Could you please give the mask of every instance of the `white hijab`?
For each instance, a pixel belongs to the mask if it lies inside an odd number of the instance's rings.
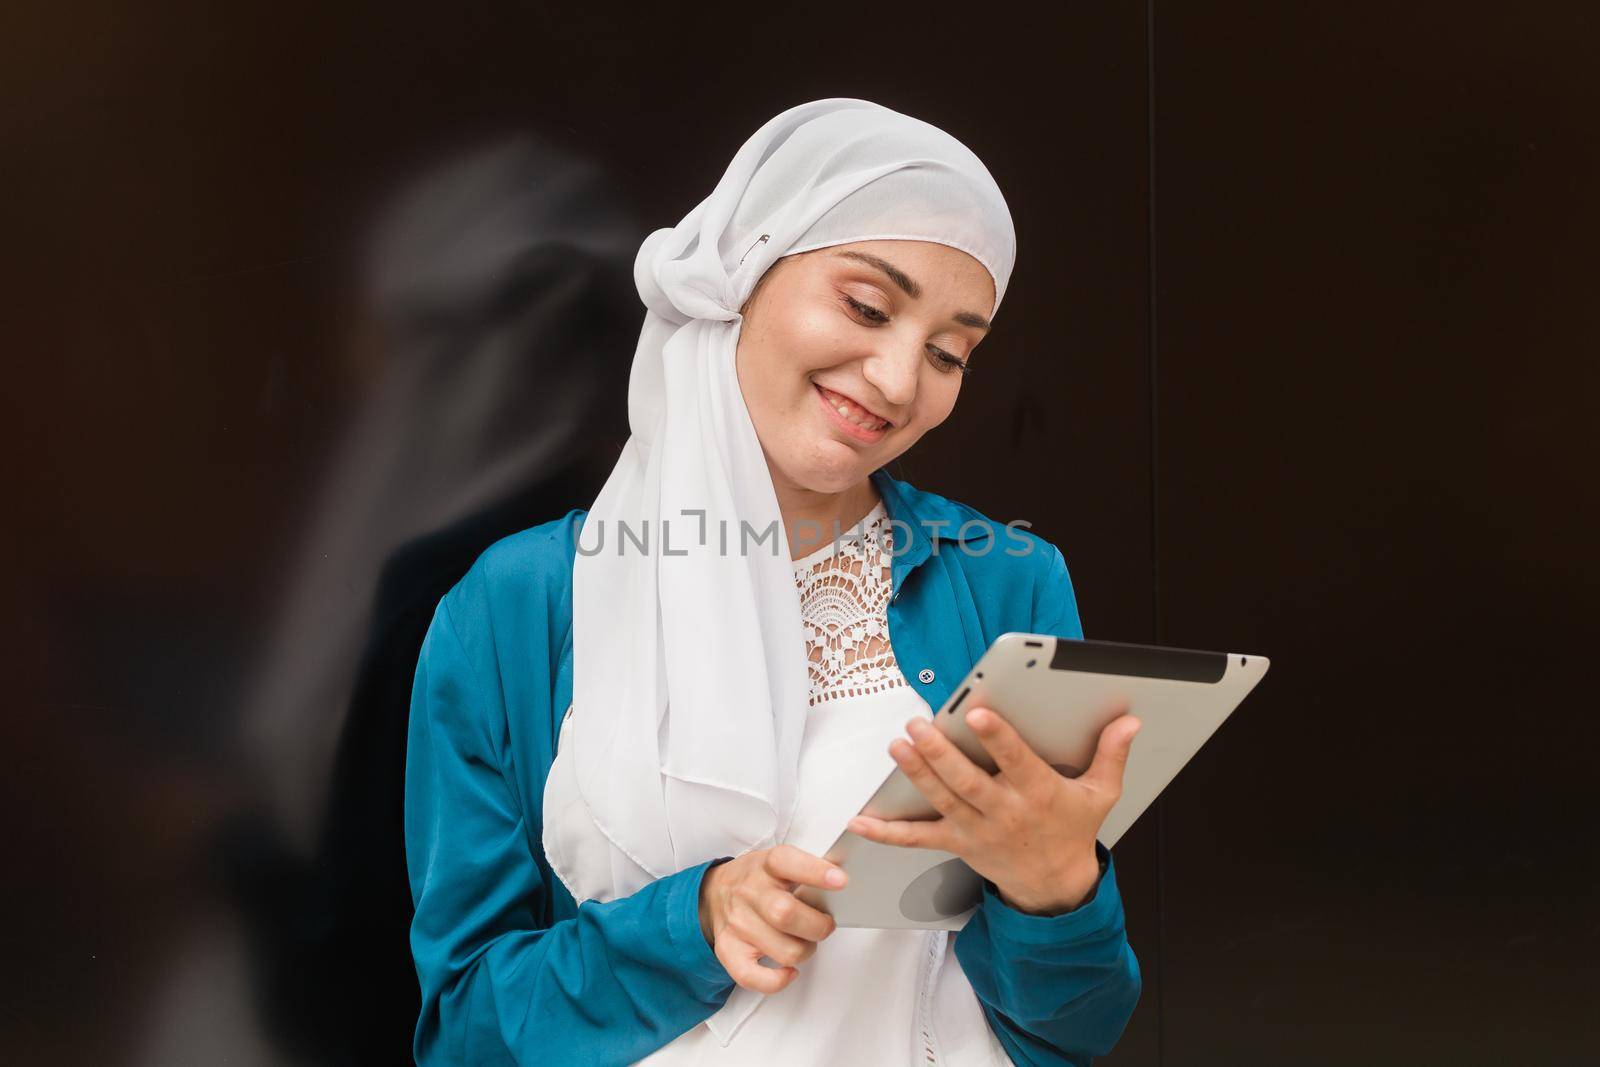
[[[861,99],[826,99],[794,107],[770,120],[739,149],[714,191],[674,228],[655,230],[638,251],[634,277],[647,311],[632,367],[628,401],[632,435],[585,521],[574,570],[574,690],[570,741],[563,740],[545,799],[545,853],[576,899],[612,900],[689,866],[781,842],[795,812],[797,767],[808,697],[806,653],[789,551],[769,470],[737,382],[734,364],[743,304],[761,275],[781,256],[854,241],[900,239],[936,242],[968,252],[992,273],[998,309],[1014,262],[1015,236],[1008,208],[989,171],[967,147],[934,126]],[[583,819],[560,817],[581,799]]]

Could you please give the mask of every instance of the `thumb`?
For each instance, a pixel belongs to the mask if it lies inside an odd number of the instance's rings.
[[[1135,715],[1125,713],[1109,723],[1102,729],[1093,761],[1083,777],[1090,779],[1097,788],[1116,794],[1120,794],[1123,776],[1134,738],[1143,725]]]

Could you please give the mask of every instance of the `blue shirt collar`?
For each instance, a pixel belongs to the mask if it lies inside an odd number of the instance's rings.
[[[969,509],[961,508],[942,496],[922,491],[892,476],[882,467],[869,476],[884,502],[894,544],[891,566],[892,592],[897,596],[906,574],[927,560],[934,550],[933,539],[949,541],[970,541],[993,535],[991,525]]]

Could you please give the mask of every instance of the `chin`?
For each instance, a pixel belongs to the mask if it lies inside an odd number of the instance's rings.
[[[788,468],[791,481],[802,488],[821,493],[837,493],[859,486],[877,466],[865,460],[862,453],[846,445],[829,442],[819,452]]]
[[[801,487],[817,493],[840,493],[856,487],[868,477],[870,470],[858,466],[848,471],[840,471],[833,469],[823,471],[813,470],[803,470],[792,480]]]

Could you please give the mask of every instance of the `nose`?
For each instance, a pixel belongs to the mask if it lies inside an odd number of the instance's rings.
[[[885,338],[863,362],[863,376],[879,393],[887,403],[898,409],[908,407],[915,399],[922,358],[919,343],[906,344],[902,341],[896,344],[893,338]]]

